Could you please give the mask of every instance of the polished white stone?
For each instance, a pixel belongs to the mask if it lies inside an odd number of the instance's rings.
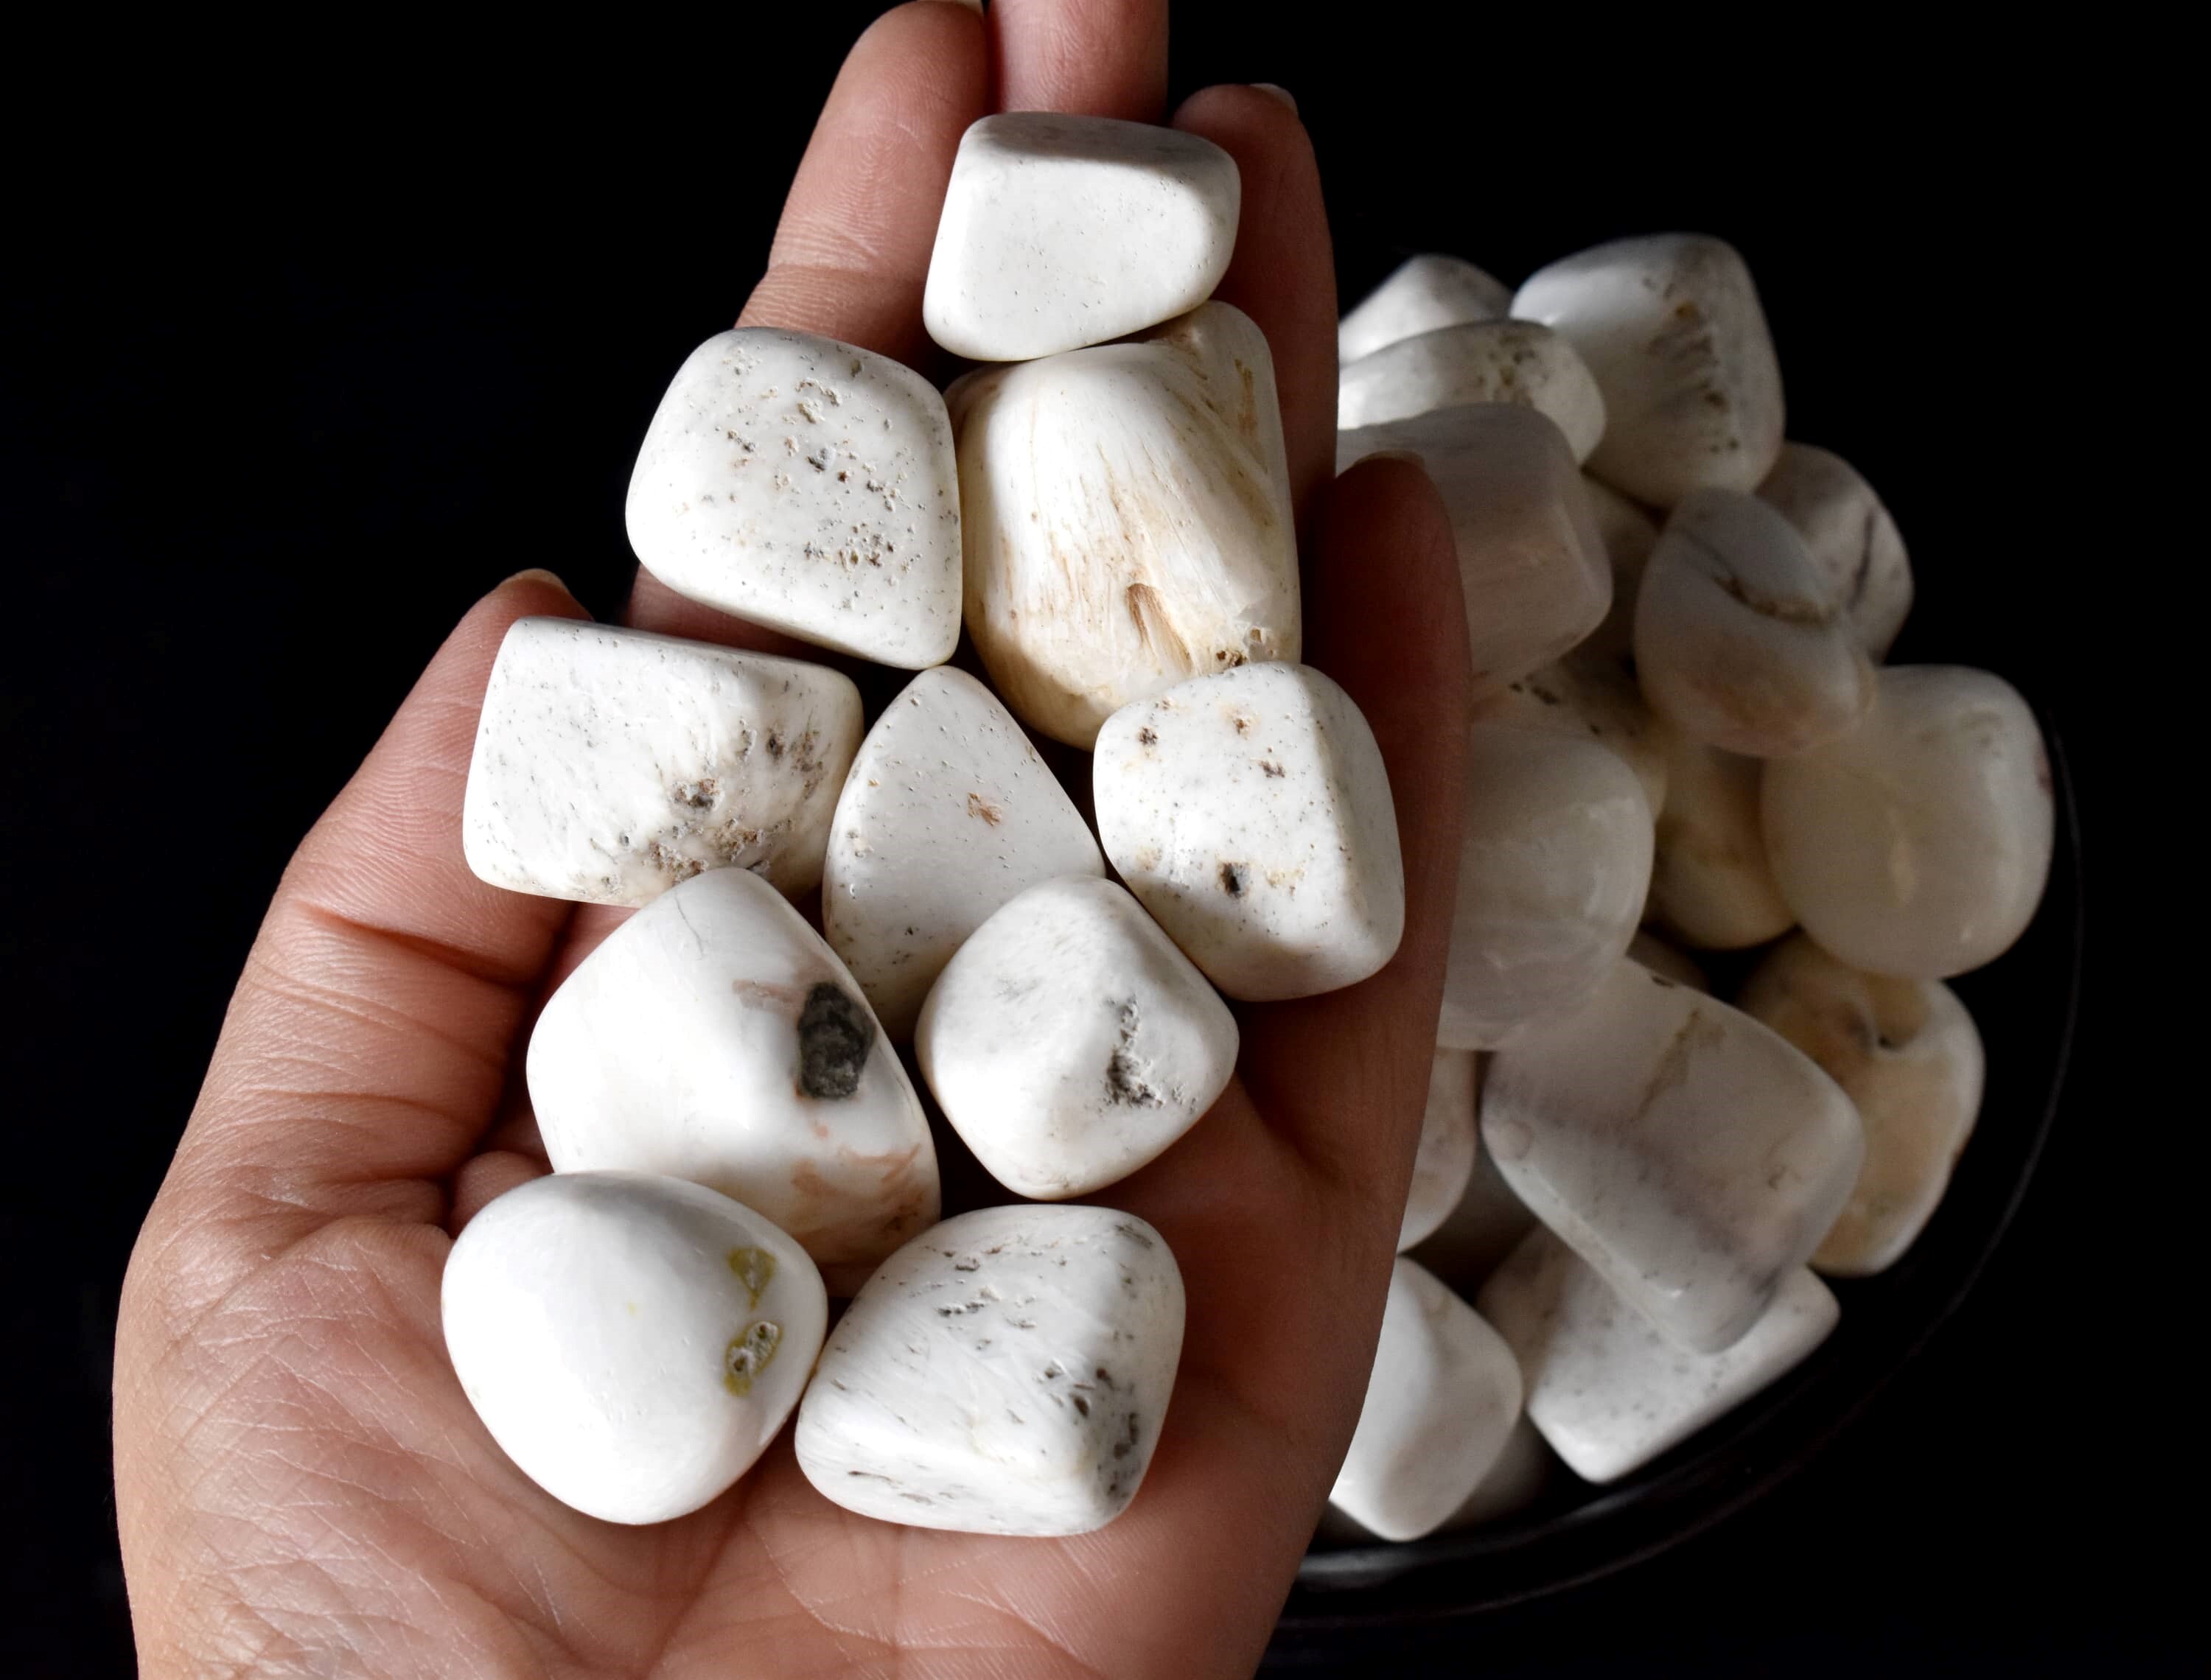
[[[1590,499],[1562,432],[1536,411],[1508,404],[1475,404],[1338,433],[1337,470],[1378,450],[1406,451],[1417,456],[1434,482],[1451,521],[1468,621],[1476,698],[1493,692],[1572,649],[1602,621],[1611,601],[1612,573]]]
[[[628,919],[594,950],[548,1000],[531,1034],[525,1066],[532,1109],[554,1170],[631,1169],[664,1174],[706,1185],[760,1212],[806,1248],[837,1293],[849,1295],[878,1261],[938,1217],[940,1179],[925,1114],[894,1051],[843,964],[785,898],[744,870],[718,870],[680,884]]]
[[[1745,984],[1738,1005],[1817,1062],[1852,1099],[1866,1131],[1866,1157],[1847,1204],[1811,1260],[1815,1269],[1832,1276],[1863,1276],[1883,1271],[1907,1251],[1937,1206],[1978,1115],[1985,1066],[1982,1042],[1970,1014],[1952,990],[1939,981],[1895,979],[1865,974],[1842,964],[1799,933],[1767,955]]]
[[[493,885],[559,898],[638,905],[700,871],[730,866],[750,869],[793,897],[819,884],[834,801],[862,733],[861,697],[849,678],[822,666],[583,621],[533,617],[515,621],[502,643],[484,698],[463,801],[461,839],[469,868]]]
[[[631,479],[625,512],[629,539],[644,567],[679,594],[812,643],[879,662],[916,669],[949,658],[960,632],[961,547],[957,472],[945,402],[930,383],[908,367],[867,350],[804,333],[759,326],[721,332],[699,347],[679,370],[651,422]]]
[[[1142,1220],[1109,1209],[1054,1204],[986,1208],[948,1221],[913,1241],[880,1268],[831,1333],[800,1411],[794,1438],[800,1466],[816,1489],[839,1506],[910,1526],[1042,1537],[1086,1532],[1112,1520],[1134,1499],[1160,1435],[1181,1351],[1185,1304],[1179,1272],[1163,1237]]]
[[[1410,417],[1440,408],[1475,403],[1511,403],[1532,408],[1560,426],[1578,462],[1586,460],[1602,436],[1605,421],[1603,400],[1588,369],[1566,340],[1530,321],[1493,320],[1447,327],[1396,341],[1340,368],[1337,424],[1346,430]]]
[[[1479,1148],[1475,1112],[1475,1056],[1470,1052],[1439,1048],[1433,1056],[1427,1103],[1396,1247],[1402,1253],[1428,1238],[1461,1202],[1474,1169]]]
[[[1592,372],[1606,402],[1605,438],[1590,460],[1592,473],[1630,497],[1657,507],[1671,507],[1693,489],[1711,486],[1751,492],[1772,468],[1783,440],[1784,414],[1780,372],[1770,332],[1748,269],[1733,246],[1696,233],[1669,233],[1613,240],[1552,263],[1528,278],[1512,299],[1511,315],[1547,324],[1574,345]]]
[[[1124,1178],[1166,1150],[1204,1115],[1233,1075],[1239,1036],[1234,1017],[1200,973],[1121,885],[1091,876],[1069,876],[1027,888],[985,919],[944,967],[921,1012],[914,1043],[924,1076],[951,1124],[995,1179],[1019,1194],[1051,1201],[1088,1194]]]
[[[1760,794],[1766,849],[1780,891],[1811,936],[1836,958],[1869,973],[1944,979],[1980,966],[2007,951],[2031,922],[2047,883],[2054,838],[2053,786],[2047,752],[2032,711],[2010,684],[1984,670],[1933,665],[1885,668],[1880,674],[1878,703],[1858,730],[1802,756],[1769,763]]]
[[[919,674],[886,709],[860,746],[835,809],[822,885],[823,930],[894,1040],[910,1039],[924,997],[953,952],[999,906],[1030,885],[1062,875],[1103,876],[1104,861],[1083,819],[1014,718],[984,684],[948,666]]]
[[[1873,670],[1855,627],[1800,535],[1775,507],[1755,497],[1724,490],[1699,490],[1676,506],[1651,555],[1640,585],[1633,637],[1638,677],[1652,705],[1685,734],[1723,750],[1761,758],[1798,753],[1850,731],[1873,704]]]
[[[1691,947],[1710,950],[1738,949],[1775,938],[1794,924],[1795,916],[1781,896],[1767,860],[1760,810],[1762,761],[1706,746],[1676,730],[1662,728],[1658,735],[1668,761],[1667,806],[1658,819],[1647,918]]]
[[[1539,1229],[1493,1274],[1479,1296],[1479,1307],[1511,1346],[1524,1375],[1527,1415],[1551,1447],[1584,1480],[1604,1484],[1627,1475],[1743,1403],[1802,1362],[1833,1329],[1840,1314],[1834,1296],[1810,1271],[1796,1266],[1782,1278],[1768,1307],[1743,1336],[1721,1352],[1687,1352],[1656,1333],[1598,1274],[1553,1233]]]
[[[1183,313],[1205,300],[1227,269],[1236,240],[1241,182],[1233,157],[1208,140],[1175,129],[1091,116],[1024,110],[981,118],[962,135],[946,190],[923,299],[924,322],[935,341],[955,354],[988,362],[1032,360],[1118,337]]]
[[[1758,487],[1757,495],[1777,508],[1802,535],[1833,600],[1841,604],[1870,658],[1884,658],[1911,609],[1915,589],[1908,553],[1893,519],[1871,485],[1847,462],[1824,448],[1785,442],[1774,467]]]
[[[1578,647],[1561,659],[1517,679],[1501,692],[1475,704],[1476,721],[1538,731],[1603,746],[1619,757],[1637,776],[1654,818],[1663,813],[1667,792],[1668,759],[1665,727],[1656,718],[1625,662],[1587,656]]]
[[[1451,1533],[1497,1522],[1534,1504],[1554,1481],[1560,1463],[1523,1411],[1511,1429],[1495,1462],[1463,1502],[1432,1533]],[[1338,1544],[1362,1544],[1383,1538],[1332,1505],[1325,1508],[1316,1538]]]
[[[1378,744],[1358,707],[1335,681],[1309,667],[1270,662],[1194,680],[1116,711],[1099,734],[1092,766],[1099,835],[1107,855],[1136,897],[1205,974],[1229,997],[1260,1000],[1311,995],[1365,980],[1394,956],[1403,929],[1404,884],[1393,799]]]
[[[966,523],[966,624],[1001,698],[1030,728],[1086,750],[1112,711],[1188,678],[1251,662],[1297,660],[1301,644],[1297,553],[1286,457],[1272,364],[1263,334],[1239,310],[1214,301],[1134,340],[966,376],[948,392],[957,439]]]
[[[1789,1272],[1802,1266],[1844,1207],[1864,1155],[1863,1128],[1848,1097],[1814,1062],[1749,1016],[1622,959],[1585,1007],[1560,1020],[1538,1024],[1490,1060],[1481,1101],[1481,1131],[1502,1174],[1523,1200],[1670,1339],[1695,1352],[1717,1352],[1748,1332]]]
[[[1573,651],[1579,656],[1632,662],[1633,619],[1642,576],[1658,535],[1659,524],[1648,511],[1585,473],[1583,480],[1612,573],[1612,597],[1604,619]]]
[[[444,1339],[463,1389],[498,1445],[526,1475],[564,1504],[609,1522],[647,1525],[680,1517],[709,1502],[743,1475],[772,1440],[799,1399],[822,1343],[827,1306],[822,1283],[803,1249],[758,1213],[712,1190],[673,1179],[630,1172],[540,1176],[494,1200],[471,1219],[448,1254],[441,1286]]]
[[[1501,1456],[1521,1410],[1521,1378],[1511,1350],[1481,1316],[1416,1262],[1401,1255],[1396,1262],[1360,1417],[1330,1494],[1330,1502],[1372,1533],[1393,1541],[1417,1538],[1443,1525],[1477,1488]]]
[[[1472,263],[1446,255],[1424,254],[1408,258],[1338,323],[1338,362],[1347,364],[1402,339],[1463,323],[1500,318],[1510,311],[1511,290]]]
[[[1651,876],[1653,824],[1641,784],[1620,757],[1590,740],[1478,721],[1470,728],[1459,871],[1438,1038],[1447,1048],[1488,1048],[1509,1042],[1528,1023],[1573,1010],[1586,1001],[1625,951],[1641,915]]]

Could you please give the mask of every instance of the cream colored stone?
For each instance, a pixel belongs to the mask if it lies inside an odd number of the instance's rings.
[[[1663,813],[1668,773],[1664,726],[1653,716],[1634,677],[1618,661],[1585,656],[1580,649],[1513,682],[1501,693],[1475,705],[1477,721],[1545,732],[1569,739],[1594,742],[1612,751],[1637,775],[1654,818]]]
[[[1397,341],[1340,368],[1337,423],[1341,429],[1354,429],[1469,403],[1511,403],[1531,408],[1557,423],[1578,462],[1588,459],[1605,429],[1603,402],[1592,377],[1570,344],[1548,329],[1530,322],[1496,319],[1448,327]]]
[[[1932,1216],[1976,1121],[1985,1067],[1982,1042],[1970,1014],[1951,989],[1938,981],[1884,978],[1851,970],[1799,933],[1768,954],[1744,986],[1739,1006],[1816,1061],[1852,1099],[1865,1128],[1867,1155],[1847,1205],[1811,1260],[1815,1269],[1838,1277],[1880,1272],[1902,1256]]]
[[[2053,787],[2047,753],[2032,711],[2010,685],[1988,672],[1952,666],[1905,666],[1882,669],[1875,710],[1853,734],[1796,758],[1770,761],[1761,791],[1761,817],[1776,883],[1809,935],[1837,958],[1870,973],[1921,978],[1946,978],[1980,966],[2007,951],[2031,922],[2047,883],[2054,838]]]
[[[1646,916],[1694,949],[1728,950],[1759,944],[1785,932],[1796,922],[1769,866],[1759,807],[1762,761],[1719,751],[1668,728],[1660,732],[1669,765],[1668,803],[1657,825],[1655,857]]]
[[[1563,435],[1554,423],[1533,410],[1506,404],[1478,404],[1447,409],[1338,434],[1338,471],[1378,450],[1408,451],[1420,458],[1442,497],[1452,524],[1473,657],[1475,697],[1484,697],[1566,653],[1602,622],[1611,599],[1611,572],[1588,495]]]
[[[1287,464],[1271,359],[1258,327],[1233,307],[1213,301],[1136,339],[967,375],[948,391],[959,455],[966,545],[966,623],[1001,698],[1028,726],[1086,751],[1112,711],[1190,678],[1260,661],[1296,661],[1301,647],[1297,555]]]
[[[1397,1245],[1400,1252],[1414,1248],[1432,1235],[1461,1201],[1474,1169],[1479,1145],[1475,1115],[1475,1058],[1473,1053],[1439,1048],[1433,1056],[1428,1095]]]
[[[1777,508],[1802,535],[1832,595],[1850,618],[1869,656],[1877,662],[1884,657],[1908,614],[1914,595],[1914,582],[1905,544],[1891,515],[1873,487],[1851,464],[1829,450],[1792,442],[1784,444],[1774,467],[1758,487],[1757,495]]]
[[[1402,339],[1463,323],[1501,318],[1509,311],[1511,290],[1472,263],[1450,256],[1427,254],[1410,257],[1339,322],[1339,363],[1348,364]]]

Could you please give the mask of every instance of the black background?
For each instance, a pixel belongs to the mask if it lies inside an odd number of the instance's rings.
[[[340,98],[334,59],[314,52],[270,79],[237,67],[111,88],[31,152],[5,276],[4,519],[14,628],[1,666],[7,752],[8,1133],[20,1144],[5,1225],[9,1405],[27,1407],[6,1451],[10,1556],[0,1668],[103,1675],[130,1663],[106,1448],[110,1339],[127,1248],[194,1095],[233,977],[284,860],[468,602],[514,569],[550,565],[603,618],[618,613],[631,570],[620,516],[631,456],[667,377],[696,341],[729,323],[763,263],[778,203],[844,47],[871,7],[827,4],[775,27],[734,15],[700,40],[663,39],[645,70],[501,56],[460,67],[434,42]],[[1610,235],[1685,225],[1731,237],[1757,273],[1788,374],[1791,435],[1841,450],[1881,486],[1911,543],[1923,602],[1899,654],[1999,668],[2061,722],[2084,811],[2092,964],[2106,740],[2060,576],[2090,563],[2063,510],[2064,429],[2044,399],[2099,352],[2092,335],[2056,330],[2083,291],[2034,230],[2087,242],[2099,200],[2038,97],[1899,39],[1773,51],[1753,73],[1724,70],[1707,42],[1652,41],[1602,70],[1585,19],[1544,37],[1461,39],[1399,7],[1371,46],[1348,11],[1309,28],[1279,11],[1185,7],[1177,21],[1174,88],[1267,78],[1291,88],[1319,145],[1347,301],[1414,250],[1458,251],[1512,281],[1545,260]],[[2180,1664],[2183,1560],[2133,1459],[2187,1405],[2114,1380],[2129,1362],[2157,1362],[2159,1242],[2115,1193],[2105,992],[2093,967],[2069,1101],[2020,1218],[1963,1311],[1844,1437],[1781,1490],[1706,1535],[1608,1582],[1403,1642],[1397,1672],[1517,1674],[2162,1671]]]

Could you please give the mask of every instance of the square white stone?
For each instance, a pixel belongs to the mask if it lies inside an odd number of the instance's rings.
[[[1090,1193],[1128,1175],[1166,1151],[1205,1114],[1233,1075],[1239,1037],[1233,1016],[1194,966],[1123,888],[1102,879],[1074,875],[1027,888],[987,918],[945,966],[922,1009],[914,1044],[924,1075],[949,1121],[988,1171],[1011,1191],[1051,1201]]]
[[[666,1174],[711,1187],[766,1216],[805,1248],[837,1294],[851,1294],[880,1260],[939,1216],[938,1169],[925,1115],[898,1058],[842,964],[784,897],[745,870],[716,870],[678,885],[628,919],[593,951],[545,1004],[529,1043],[526,1076],[538,1127],[554,1170],[629,1169]]]
[[[1663,1337],[1554,1233],[1539,1228],[1493,1274],[1478,1297],[1478,1307],[1517,1355],[1524,1381],[1527,1414],[1554,1450],[1584,1479],[1602,1484],[1628,1474],[1744,1402],[1796,1366],[1824,1340],[1839,1318],[1835,1296],[1817,1278],[1800,1266],[1785,1275],[1769,1304],[1748,1333],[1722,1352],[1687,1352]]]
[[[629,539],[643,565],[677,593],[812,643],[893,666],[918,669],[949,658],[960,632],[961,544],[957,470],[944,400],[922,376],[888,358],[829,339],[776,328],[746,328],[720,333],[700,346],[681,367],[651,422],[630,482],[626,512]]]
[[[822,666],[584,621],[536,617],[516,621],[503,641],[486,691],[463,807],[463,855],[475,874],[497,886],[559,898],[637,905],[705,869],[747,867],[794,897],[818,885],[837,795],[860,739],[863,710],[857,688],[844,675]]]
[[[1185,1311],[1181,1277],[1166,1242],[1145,1221],[1107,1209],[1059,1205],[989,1208],[958,1217],[921,1236],[883,1264],[832,1332],[801,1408],[794,1437],[798,1461],[813,1486],[837,1504],[865,1515],[918,1527],[1045,1537],[1089,1532],[1114,1519],[1134,1497],[1156,1446],[1178,1364]]]
[[[1523,1200],[1673,1342],[1699,1354],[1717,1352],[1748,1334],[1790,1273],[1802,1266],[1841,1212],[1858,1171],[1865,1147],[1860,1120],[1844,1091],[1807,1056],[1744,1013],[1622,958],[1584,1007],[1560,1019],[1536,1024],[1490,1059],[1481,1098],[1481,1132],[1500,1171]]]
[[[1412,1540],[1440,1526],[1469,1497],[1499,1459],[1521,1411],[1521,1375],[1511,1350],[1481,1316],[1416,1262],[1401,1255],[1395,1264],[1378,1346],[1358,1425],[1330,1496],[1330,1502],[1366,1529],[1389,1540]]]
[[[1463,323],[1499,318],[1509,311],[1511,290],[1471,263],[1443,254],[1422,254],[1406,259],[1339,322],[1339,363],[1348,364],[1400,340]]]
[[[1116,712],[1099,734],[1093,764],[1094,804],[1102,845],[1130,890],[1197,965],[1230,997],[1257,1000],[1305,996],[1352,984],[1378,971],[1395,953],[1403,930],[1404,885],[1394,805],[1380,750],[1357,706],[1335,681],[1309,667],[1278,663],[1251,666],[1190,681]]]
[[[946,191],[924,295],[924,321],[934,340],[953,354],[982,360],[1025,360],[1105,341],[1179,315],[1206,299],[1225,272],[1235,245],[1241,183],[1234,159],[1210,141],[1172,129],[1103,118],[1034,111],[1001,113],[978,120],[962,136]]]
[[[985,686],[965,673],[948,667],[919,674],[883,712],[859,748],[836,808],[823,880],[823,930],[894,1039],[909,1038],[928,988],[962,941],[1008,899],[1042,881],[1065,875],[1104,876],[1104,861],[1084,820],[1010,713]]]

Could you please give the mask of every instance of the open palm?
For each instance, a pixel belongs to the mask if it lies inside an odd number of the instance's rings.
[[[1009,1539],[897,1527],[852,1516],[812,1491],[783,1439],[731,1492],[681,1521],[633,1530],[582,1517],[536,1489],[493,1445],[451,1372],[439,1326],[439,1282],[453,1232],[494,1194],[546,1169],[515,1079],[516,1055],[538,1000],[621,914],[500,892],[462,864],[458,814],[478,706],[498,642],[516,616],[581,611],[548,574],[510,579],[465,618],[287,873],[235,994],[203,1092],[133,1257],[119,1330],[115,1411],[118,1513],[140,1650],[148,1673],[1122,1676],[1244,1674],[1254,1665],[1358,1414],[1428,1077],[1454,870],[1466,669],[1448,527],[1416,468],[1378,461],[1332,484],[1335,301],[1327,233],[1311,150],[1288,104],[1263,89],[1216,87],[1188,100],[1173,121],[1226,147],[1244,173],[1243,229],[1221,293],[1262,325],[1275,359],[1305,556],[1306,651],[1363,705],[1388,761],[1406,859],[1408,933],[1396,961],[1362,986],[1315,1000],[1244,1009],[1241,1073],[1214,1111],[1172,1151],[1099,1200],[1141,1213],[1168,1237],[1189,1292],[1183,1364],[1149,1479],[1120,1521],[1071,1540]],[[942,189],[961,130],[992,108],[1052,108],[1157,121],[1165,94],[1165,0],[999,0],[990,18],[942,0],[915,0],[881,18],[853,49],[816,130],[744,322],[809,329],[930,366],[918,305]],[[639,579],[628,617],[639,626],[748,646],[776,640]]]

